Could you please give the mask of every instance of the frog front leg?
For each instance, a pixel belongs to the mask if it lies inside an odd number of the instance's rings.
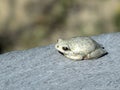
[[[102,49],[104,48],[101,48],[97,49],[86,56],[85,55],[84,59],[91,59],[98,58],[106,54],[107,54],[106,50]]]
[[[76,61],[77,60],[83,60],[84,57],[80,55],[66,55],[66,57]]]
[[[74,60],[83,60],[85,56],[85,54],[77,52],[72,52],[70,53],[65,55],[66,57],[71,59]]]

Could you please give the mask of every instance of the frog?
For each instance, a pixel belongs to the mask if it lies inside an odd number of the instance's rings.
[[[60,38],[59,40],[58,38],[56,45],[55,43],[55,47],[59,53],[72,60],[85,60],[96,59],[101,57],[109,53],[105,50],[105,49],[102,44],[100,44],[96,41],[90,37],[86,36],[78,36],[80,37],[75,37],[68,39],[65,40]]]

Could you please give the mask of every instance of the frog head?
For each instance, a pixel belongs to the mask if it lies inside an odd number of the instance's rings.
[[[55,47],[61,54],[66,55],[70,53],[71,51],[71,50],[67,41],[62,39],[58,39],[56,44]]]

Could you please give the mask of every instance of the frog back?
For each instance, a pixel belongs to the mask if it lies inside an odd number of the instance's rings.
[[[71,51],[76,52],[83,53],[87,54],[95,50],[97,48],[95,47],[99,47],[98,46],[97,42],[92,39],[89,37],[78,37],[74,38],[73,37],[70,41],[69,39],[69,44],[71,45],[69,45],[71,49]]]

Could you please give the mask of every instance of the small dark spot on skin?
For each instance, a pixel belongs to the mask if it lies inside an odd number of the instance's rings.
[[[57,47],[58,48],[59,48],[58,44]]]

